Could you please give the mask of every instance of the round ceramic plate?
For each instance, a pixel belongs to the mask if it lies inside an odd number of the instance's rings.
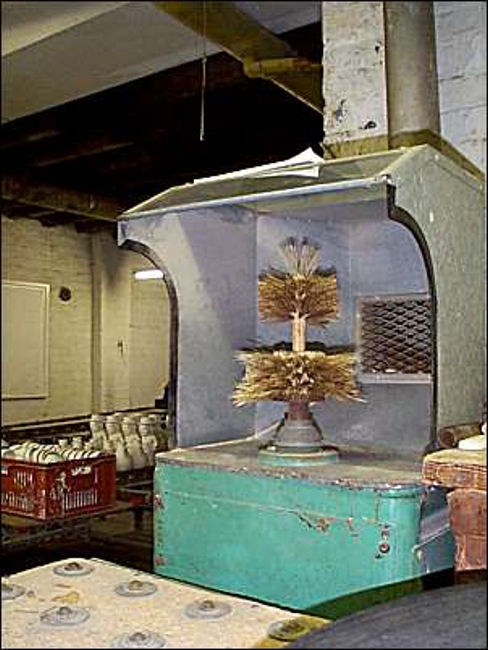
[[[49,609],[40,614],[40,618],[41,622],[53,626],[65,626],[76,625],[81,623],[88,619],[90,615],[87,609],[80,607],[61,606]]]
[[[306,633],[310,632],[310,628],[300,621],[292,619],[289,620],[277,621],[271,624],[268,630],[268,636],[279,641],[286,641],[288,642],[293,641]]]
[[[114,640],[112,647],[115,648],[163,648],[166,644],[166,640],[160,635],[147,630],[142,630],[127,634],[121,635]]]
[[[188,618],[197,619],[216,619],[221,618],[229,614],[232,610],[231,606],[227,603],[211,600],[213,599],[204,599],[202,600],[198,600],[191,603],[185,608],[185,614]]]
[[[93,567],[85,563],[80,562],[76,561],[71,561],[57,566],[53,568],[54,573],[58,575],[65,576],[81,576],[90,574],[94,570]]]
[[[114,591],[119,595],[124,596],[131,597],[135,597],[146,596],[154,593],[157,589],[156,585],[150,582],[146,582],[137,580],[133,580],[131,581],[122,583],[116,586]]]
[[[19,585],[3,582],[2,583],[2,600],[11,600],[16,598],[24,594],[26,590],[25,588]]]

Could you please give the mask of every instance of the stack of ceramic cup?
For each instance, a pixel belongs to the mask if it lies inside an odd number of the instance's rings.
[[[113,416],[108,416],[101,414],[92,414],[90,420],[90,428],[91,436],[90,441],[94,448],[105,451],[106,453],[115,454],[115,443],[117,439],[117,435],[120,435],[120,430],[118,424],[118,418],[113,419]],[[107,418],[110,417],[109,424],[107,428]]]
[[[58,452],[62,455],[63,459],[68,460],[91,458],[94,458],[103,455],[103,450],[95,449],[90,439],[86,441],[81,436],[77,436],[72,439],[71,444],[68,439],[59,439],[57,445]]]
[[[117,472],[125,472],[130,471],[133,467],[132,459],[127,449],[121,426],[121,418],[118,413],[105,416],[105,423],[106,439],[104,447],[107,451],[109,450],[116,455],[116,466]]]
[[[154,465],[155,452],[158,451],[158,446],[159,442],[154,430],[153,421],[147,416],[142,416],[139,421],[138,429],[144,451],[148,457],[150,466]]]
[[[91,440],[94,448],[101,450],[105,450],[105,444],[107,440],[107,436],[105,428],[105,416],[100,414],[92,414],[89,423],[91,435]]]
[[[67,460],[92,458],[100,456],[103,452],[85,447],[81,438],[79,438],[80,443],[76,445],[71,445],[67,443],[49,444],[42,443],[30,440],[20,443],[12,445],[2,450],[2,457],[13,458],[30,462],[42,464],[50,464]]]
[[[153,466],[155,453],[167,449],[167,441],[160,415],[155,413],[146,415],[141,412],[133,412],[126,415],[116,412],[108,415],[92,414],[90,420],[91,442],[94,449],[102,450],[108,453],[115,454],[117,470],[119,472],[142,469],[147,466]]]
[[[137,419],[132,416],[128,415],[122,419],[122,432],[127,451],[132,458],[132,469],[141,469],[149,465],[149,459],[142,446],[142,442],[139,433]]]
[[[143,468],[149,464],[149,460],[143,449],[138,431],[138,418],[131,415],[125,415],[119,412],[105,415],[93,414],[90,420],[90,427],[94,447],[116,455],[116,467],[118,472],[126,472]]]
[[[13,444],[4,450],[2,448],[2,457],[8,458],[12,458],[29,462],[44,464],[50,464],[56,462],[61,462],[63,459],[57,452],[55,445],[50,445],[44,444],[30,440],[27,440],[21,443]]]
[[[157,443],[157,447],[156,451],[160,451],[167,450],[168,446],[166,433],[163,426],[163,417],[161,414],[151,413],[147,415],[152,424],[155,437],[156,435]]]

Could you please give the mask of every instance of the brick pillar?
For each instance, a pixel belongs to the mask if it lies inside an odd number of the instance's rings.
[[[328,2],[322,2],[322,17],[324,50],[323,57],[324,135],[325,157],[341,157],[388,149],[385,59],[384,45],[385,39],[383,2]]]

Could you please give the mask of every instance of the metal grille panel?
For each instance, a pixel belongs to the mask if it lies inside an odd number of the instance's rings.
[[[427,297],[388,297],[378,298],[362,298],[360,304],[360,351],[362,372],[366,374],[431,374],[432,368],[431,300]]]

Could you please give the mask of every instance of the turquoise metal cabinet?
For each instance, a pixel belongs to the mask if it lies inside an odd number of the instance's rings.
[[[325,466],[285,467],[264,466],[260,462],[255,443],[234,442],[159,454],[155,475],[155,571],[161,575],[303,611],[319,611],[321,605],[339,597],[407,580],[453,566],[454,544],[448,525],[445,495],[441,490],[429,490],[420,484],[418,469],[410,462],[388,459],[380,461],[373,455],[350,452],[341,462]]]

